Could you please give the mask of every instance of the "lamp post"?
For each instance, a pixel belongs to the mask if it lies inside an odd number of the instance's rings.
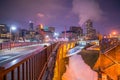
[[[50,38],[49,35],[46,35],[45,38],[45,42],[48,42]]]
[[[11,26],[10,29],[10,48],[11,50],[11,45],[12,33],[12,29],[13,31],[17,29],[16,28],[15,26]]]
[[[55,32],[53,36],[56,38],[54,39],[58,39],[59,33],[57,33]]]

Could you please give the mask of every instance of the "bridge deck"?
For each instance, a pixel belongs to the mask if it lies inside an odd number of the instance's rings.
[[[0,50],[0,66],[6,64],[8,62],[9,62],[14,59],[19,57],[33,52],[37,50],[38,49],[39,49],[43,47],[42,44],[34,44],[36,45],[31,45],[22,47],[18,47],[9,49],[6,49]]]

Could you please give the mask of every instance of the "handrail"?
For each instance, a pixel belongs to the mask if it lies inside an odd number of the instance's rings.
[[[30,54],[27,54],[23,56],[13,60],[13,61],[10,62],[4,65],[0,66],[0,80],[20,80],[21,77],[22,79],[23,80],[38,80],[39,78],[39,74],[40,76],[41,72],[44,68],[44,65],[45,67],[47,61],[49,57],[52,52],[52,51],[55,47],[57,43],[56,43],[54,44],[53,44],[49,46],[42,49],[38,49],[34,52]]]
[[[109,46],[109,48],[108,48],[103,51],[100,52],[106,54],[107,54],[107,53],[118,46],[119,46],[119,44],[115,44],[117,45]]]
[[[39,75],[39,80],[52,80],[53,76],[54,68],[57,54],[58,46],[59,48],[60,44],[59,42],[52,51],[52,52],[49,56],[47,61],[44,67],[43,73],[41,73],[40,77]]]
[[[118,46],[120,45],[114,45],[114,46],[109,48],[104,51],[104,55],[105,54],[112,50]]]
[[[111,49],[120,44],[120,42],[118,40],[114,42],[112,39],[111,41],[107,42],[102,41],[104,42],[100,41],[100,47],[101,53],[106,53],[106,50],[107,52],[110,48]]]

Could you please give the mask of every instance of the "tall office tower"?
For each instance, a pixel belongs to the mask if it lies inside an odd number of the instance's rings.
[[[87,20],[85,24],[86,26],[86,37],[89,39],[95,39],[96,37],[96,29],[93,28],[93,24],[91,20],[89,20],[91,19]]]
[[[86,24],[86,34],[87,36],[91,35],[91,32],[93,28],[93,24],[91,20],[89,20],[91,19],[87,20],[85,26]]]
[[[35,29],[33,27],[34,25],[32,21],[29,21],[29,30],[32,31]]]

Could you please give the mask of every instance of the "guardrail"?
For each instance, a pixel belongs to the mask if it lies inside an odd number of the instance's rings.
[[[100,48],[101,49],[101,53],[107,53],[108,52],[117,46],[120,45],[120,43],[118,43],[111,45],[106,45],[108,46],[104,49]]]
[[[0,80],[41,80],[42,77],[46,67],[46,65],[50,55],[57,44],[56,42],[55,44],[53,44],[49,46],[42,49],[39,49],[34,52],[30,54],[28,54],[26,55],[13,60],[13,61],[10,62],[4,65],[0,66]]]
[[[101,53],[104,53],[110,49],[111,49],[120,44],[120,41],[117,39],[113,40],[115,39],[111,39],[107,41],[106,40],[102,40],[98,43],[100,43],[100,49]]]
[[[44,69],[42,77],[40,80],[53,80],[54,71],[56,59],[57,59],[57,52],[60,45],[60,43],[58,43],[52,51],[52,52],[49,56]]]
[[[28,46],[29,45],[38,44],[40,42],[7,42],[3,43],[0,43],[0,50],[5,49],[10,49],[16,47]]]

